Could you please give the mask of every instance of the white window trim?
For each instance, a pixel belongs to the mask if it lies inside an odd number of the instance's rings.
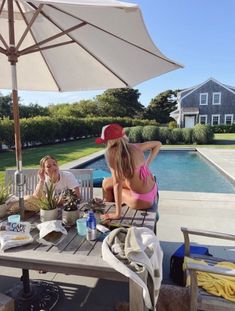
[[[211,125],[215,125],[213,123],[213,117],[218,117],[218,125],[220,125],[220,114],[212,114],[211,119]]]
[[[207,124],[207,115],[199,115],[199,122],[201,125],[201,118],[204,117],[205,117],[205,124]]]
[[[212,97],[212,104],[215,105],[221,105],[221,92],[213,92]],[[214,103],[214,95],[219,95],[219,103]]]
[[[226,126],[226,117],[229,117],[227,116],[231,117],[231,126],[233,123],[233,114],[225,114],[224,117],[224,123]]]
[[[208,93],[200,93],[200,105],[208,105]],[[201,99],[203,95],[206,95],[206,103],[204,104],[201,103]]]

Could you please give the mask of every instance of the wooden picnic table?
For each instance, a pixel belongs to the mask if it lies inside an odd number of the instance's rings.
[[[102,241],[98,239],[94,241],[89,241],[84,237],[78,235],[75,225],[68,229],[68,233],[64,239],[56,246],[48,246],[38,243],[37,239],[39,232],[36,226],[40,221],[39,213],[26,212],[25,221],[32,223],[32,229],[31,234],[34,238],[34,242],[25,246],[9,249],[4,252],[0,250],[0,266],[19,268],[27,270],[44,270],[51,272],[98,278],[119,281],[129,282],[129,302],[131,311],[141,311],[145,310],[143,299],[142,290],[137,284],[112,268],[109,264],[102,259],[101,250]],[[122,206],[122,219],[113,221],[111,223],[135,226],[142,226],[147,227],[154,231],[156,215],[156,211],[152,211],[134,210],[127,207],[128,206]],[[105,203],[105,212],[110,212],[114,211],[115,207],[114,203]],[[81,204],[81,210],[85,207]]]

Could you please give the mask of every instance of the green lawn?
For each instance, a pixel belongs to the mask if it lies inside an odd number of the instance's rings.
[[[80,158],[93,153],[102,149],[104,146],[96,145],[94,137],[89,139],[84,139],[76,141],[46,146],[31,148],[23,150],[22,154],[23,162],[23,167],[39,167],[39,162],[42,157],[48,154],[54,155],[57,159],[60,165]],[[215,134],[214,144],[208,145],[197,145],[202,147],[230,149],[235,149],[235,133],[230,134]],[[8,151],[0,153],[0,183],[4,178],[4,172],[6,168],[15,167],[15,151]],[[165,147],[195,147],[196,145],[168,145]]]

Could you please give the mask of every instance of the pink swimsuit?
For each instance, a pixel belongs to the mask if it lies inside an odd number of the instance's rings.
[[[157,195],[157,191],[158,191],[156,182],[154,185],[152,189],[147,193],[142,194],[140,193],[135,192],[131,190],[131,192],[132,196],[137,200],[140,200],[148,202],[153,203]],[[141,180],[145,183],[147,182],[147,177],[152,175],[147,165],[144,162],[144,164],[137,168],[136,169],[137,173],[139,170],[139,176]]]

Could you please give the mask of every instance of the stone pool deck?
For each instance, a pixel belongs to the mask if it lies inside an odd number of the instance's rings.
[[[234,225],[235,213],[235,194],[200,193],[192,192],[184,192],[160,191],[160,199],[159,204],[160,218],[157,229],[157,235],[161,243],[164,253],[164,283],[170,283],[169,274],[169,260],[171,255],[183,241],[183,236],[180,230],[180,226],[190,227],[231,233],[235,233]],[[53,310],[58,311],[62,311],[66,310],[75,311],[81,310],[86,311],[109,311],[114,310],[115,304],[119,301],[124,301],[128,299],[128,289],[127,284],[100,280],[92,278],[77,277],[69,275],[56,274],[52,273],[40,274],[32,270],[30,273],[31,278],[38,279],[52,280],[60,285],[64,292],[64,296]],[[205,157],[209,158],[225,172],[235,181],[235,150],[225,150],[200,148],[199,150]],[[214,254],[222,254],[228,258],[234,257],[235,247],[223,240],[207,239],[199,237],[191,239],[198,243],[205,243]],[[1,267],[0,276],[0,292],[4,292],[14,284],[21,275],[21,271],[17,269],[5,268]],[[61,168],[71,168],[81,163],[80,161],[76,161]],[[101,196],[101,189],[95,187],[94,192],[94,196]],[[86,161],[91,159],[91,157],[86,157]]]

